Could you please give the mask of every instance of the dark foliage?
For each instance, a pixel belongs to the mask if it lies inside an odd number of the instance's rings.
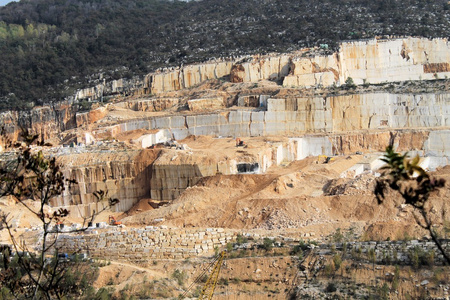
[[[341,40],[368,38],[381,35],[406,35],[432,37],[448,37],[450,30],[450,11],[446,0],[427,1],[419,0],[382,0],[378,1],[358,0],[299,0],[252,0],[248,1],[228,0],[210,0],[186,2],[159,0],[95,0],[36,0],[15,2],[0,8],[0,93],[0,109],[25,109],[44,102],[59,100],[73,93],[74,89],[89,86],[102,72],[103,78],[112,79],[145,74],[158,67],[203,61],[216,57],[277,51],[289,51],[302,47],[327,43],[333,49]]]

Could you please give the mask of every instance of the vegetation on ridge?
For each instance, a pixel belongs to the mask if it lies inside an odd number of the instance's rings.
[[[188,2],[156,0],[101,1],[81,0],[60,1],[56,0],[38,0],[13,3],[0,8],[0,85],[0,109],[22,109],[48,102],[61,100],[74,92],[76,88],[90,86],[99,81],[145,74],[157,68],[207,60],[211,58],[255,53],[292,51],[298,48],[326,44],[332,49],[342,40],[367,38],[383,35],[406,35],[430,37],[448,37],[450,30],[450,6],[446,0],[429,1],[413,0],[404,1],[394,0],[369,1],[365,0],[283,1],[265,1],[209,0]]]

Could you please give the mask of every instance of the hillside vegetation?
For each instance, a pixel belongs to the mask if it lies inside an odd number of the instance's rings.
[[[382,0],[378,1],[358,0],[251,0],[247,1],[229,0],[210,0],[187,2],[155,0],[67,0],[23,0],[0,8],[0,93],[0,109],[21,109],[59,100],[74,93],[74,89],[91,85],[93,79],[103,78],[107,80],[144,74],[160,67],[205,61],[211,58],[256,53],[293,51],[298,48],[326,44],[333,50],[341,40],[368,38],[386,35],[437,37],[448,37],[450,30],[450,6],[446,0]]]

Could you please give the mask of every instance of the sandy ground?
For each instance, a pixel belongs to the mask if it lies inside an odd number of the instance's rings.
[[[420,237],[425,233],[417,227],[410,208],[402,205],[401,199],[393,192],[384,205],[378,205],[373,195],[374,176],[368,173],[354,178],[339,178],[340,174],[354,164],[362,160],[362,155],[340,157],[329,164],[316,163],[317,158],[309,158],[291,163],[288,167],[274,167],[265,174],[231,175],[232,176],[220,175],[203,178],[196,186],[189,188],[177,199],[167,206],[154,210],[145,211],[123,218],[123,222],[129,226],[155,225],[153,220],[164,218],[163,224],[175,227],[220,227],[238,229],[254,229],[277,230],[290,229],[305,233],[311,232],[320,233],[323,237],[338,228],[355,227],[360,234],[367,233],[368,237],[377,239],[396,238],[403,236],[405,231],[414,236]],[[447,187],[432,197],[431,202],[437,226],[442,226],[442,219],[438,212],[442,212],[448,216],[450,207],[447,200],[450,194],[449,184]],[[438,176],[450,180],[450,166],[434,172]]]
[[[357,233],[369,239],[400,239],[406,234],[415,237],[422,237],[427,233],[418,228],[411,208],[403,205],[401,199],[392,192],[384,205],[378,205],[373,195],[374,176],[368,172],[354,178],[340,178],[340,174],[356,163],[364,159],[363,155],[341,156],[327,164],[317,163],[317,158],[309,158],[293,162],[287,166],[272,167],[264,174],[218,175],[204,178],[196,185],[187,189],[178,199],[157,209],[152,199],[143,199],[126,213],[113,213],[107,210],[95,218],[95,222],[106,221],[111,214],[122,221],[128,227],[140,227],[150,225],[166,225],[172,227],[218,227],[247,230],[265,230],[284,231],[292,235],[311,233],[318,239],[324,238],[338,228],[352,228]],[[0,210],[8,215],[14,226],[18,235],[40,224],[35,215],[12,199],[3,199],[0,203]],[[436,228],[441,231],[444,220],[449,220],[449,213],[450,184],[430,198],[430,202]],[[187,142],[195,148],[208,147],[208,144],[214,142],[212,138],[191,138]],[[450,182],[450,166],[437,170],[434,174]],[[136,159],[154,159],[155,152],[142,151]],[[228,147],[233,148],[232,139],[223,139],[223,152],[216,155],[225,155]],[[73,223],[83,221],[78,219],[67,219],[64,223],[69,226]],[[2,241],[7,241],[7,233],[2,229],[1,234]],[[33,203],[29,202],[29,207],[35,207]],[[164,219],[164,222],[155,222],[159,219]],[[257,141],[253,145],[257,149]]]

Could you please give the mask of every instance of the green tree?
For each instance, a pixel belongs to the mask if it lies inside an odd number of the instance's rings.
[[[356,88],[356,84],[354,82],[352,77],[348,77],[345,82],[345,88],[348,89],[354,89]]]

